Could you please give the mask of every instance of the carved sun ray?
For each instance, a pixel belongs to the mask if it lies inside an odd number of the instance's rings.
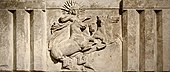
[[[78,3],[74,2],[76,1],[69,0],[65,2],[64,3],[64,4],[61,9],[62,10],[63,10],[69,13],[70,14],[76,14],[75,10],[78,9],[80,9],[80,5],[79,7]]]

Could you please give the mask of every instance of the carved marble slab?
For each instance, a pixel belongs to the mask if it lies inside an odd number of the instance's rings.
[[[121,64],[121,51],[120,49],[121,47],[120,42],[121,44],[120,30],[117,29],[120,29],[118,10],[90,10],[86,10],[82,9],[80,5],[73,1],[66,1],[60,11],[60,15],[56,15],[59,17],[57,17],[51,22],[50,31],[49,33],[51,34],[49,40],[48,44],[49,52],[52,61],[56,64],[61,63],[61,70],[68,70],[75,71],[73,70],[83,71],[114,71],[121,71],[121,67],[117,68],[115,67],[119,67],[117,65]],[[113,63],[114,59],[120,59],[114,62]],[[106,68],[104,69],[102,70],[102,68]]]

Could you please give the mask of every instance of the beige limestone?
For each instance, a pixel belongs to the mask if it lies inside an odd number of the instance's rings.
[[[128,66],[128,48],[127,47],[128,43],[124,41],[128,41],[127,30],[128,21],[127,23],[128,19],[128,11],[123,11],[122,16],[122,41],[123,39],[122,47],[122,63],[123,71],[127,71],[127,66],[128,68],[127,64]]]
[[[32,57],[31,62],[31,67],[34,67],[32,68],[31,69],[39,71],[46,70],[46,51],[48,48],[46,30],[46,22],[45,17],[46,17],[45,13],[41,10],[35,10],[30,13],[31,15],[31,19],[30,24],[31,24],[30,28],[31,27],[30,33],[31,33],[30,37],[31,37],[31,59]]]
[[[164,56],[165,57],[168,56],[167,53],[164,53],[163,47],[165,47],[161,44],[163,44],[162,40],[163,36],[165,38],[167,35],[164,36],[162,28],[162,22],[165,22],[166,22],[165,19],[162,21],[162,11],[160,10],[153,10],[149,9],[145,10],[137,10],[135,11],[135,9],[129,9],[124,11],[123,12],[123,33],[123,69],[126,71],[139,71],[137,70],[146,71],[162,71],[165,66],[165,65],[169,66],[168,65],[167,61],[169,61],[169,58],[167,57],[166,60],[162,57]],[[131,37],[133,34],[131,33],[139,32],[140,29],[140,31],[139,35],[135,35],[136,37],[138,40],[135,40],[138,42],[131,43],[133,42],[133,38],[135,38],[135,37]],[[140,24],[139,29],[135,30],[132,30],[138,27],[131,27],[135,25],[133,24]],[[135,52],[135,49],[139,46],[139,51],[137,51],[137,54],[130,54]],[[135,44],[139,42],[141,44],[139,45],[133,49],[133,46],[136,46],[132,44]],[[163,61],[167,63],[167,64],[163,65]],[[164,43],[168,43],[168,42],[164,40]],[[137,66],[134,66],[135,63],[137,63]],[[165,27],[163,26],[163,28],[167,28]],[[136,13],[134,12],[138,12],[139,13]],[[168,50],[169,49],[165,50],[168,51]],[[134,50],[133,52],[132,49]],[[169,69],[165,70],[166,71]],[[168,14],[167,16],[169,16]],[[135,67],[137,68],[134,68]]]
[[[106,50],[102,51],[96,51],[92,49],[92,51],[90,52],[86,52],[90,54],[87,54],[87,56],[84,56],[88,59],[86,60],[85,61],[85,66],[92,67],[92,70],[87,68],[86,67],[86,71],[120,71],[122,70],[120,64],[122,63],[121,60],[121,41],[120,32],[119,28],[121,27],[119,23],[120,23],[119,20],[118,10],[84,10],[84,12],[80,13],[79,17],[82,21],[87,18],[92,18],[88,21],[83,23],[88,24],[95,24],[96,22],[96,17],[98,16],[102,21],[102,26],[104,26],[106,31],[106,34],[109,36],[103,36],[104,37],[109,37],[105,39],[105,41],[113,43],[114,44],[109,44],[106,46]],[[47,17],[49,17],[48,22],[49,23],[51,23],[51,26],[47,26],[50,28],[54,22],[57,24],[59,23],[57,19],[58,19],[63,15],[59,15],[62,13],[60,10],[56,11],[52,10],[48,10],[47,13]],[[60,48],[62,49],[57,49],[62,52],[57,52],[55,49],[56,52],[53,52],[53,49],[51,49],[52,53],[52,57],[57,58],[62,58],[62,55],[74,52],[75,51],[72,47],[72,50],[65,50],[65,48]],[[74,70],[75,69],[68,65],[70,64],[64,64],[67,63],[68,63],[69,60],[73,60],[68,58],[66,61],[64,57],[64,63],[63,62],[64,67],[67,67],[71,69],[72,70]],[[67,34],[66,34],[64,35],[65,39],[63,39],[63,41],[59,39],[62,37],[59,36],[55,38],[60,41],[61,41],[61,43],[65,40],[67,41]],[[55,36],[58,36],[53,34],[51,35],[47,35],[49,36],[49,40]],[[72,44],[75,42],[72,42],[68,43],[62,44],[63,45],[67,48],[67,44]],[[82,59],[78,57],[80,59],[78,64],[80,64],[84,62],[84,61],[80,60]],[[50,62],[51,63],[50,66],[54,67],[55,65]],[[61,55],[57,57],[56,57],[57,55],[55,54],[59,54],[61,53]],[[50,34],[50,29],[48,29],[48,34]],[[76,64],[74,63],[70,65],[76,66]],[[60,62],[55,64],[58,65],[60,65]],[[77,28],[73,26],[73,28],[77,29],[79,28]],[[75,56],[79,55],[79,53],[77,54],[75,54]],[[70,33],[68,32],[61,32],[64,33]],[[51,70],[55,70],[50,68],[49,68]],[[114,26],[109,26],[109,25],[113,25]],[[61,29],[64,30],[68,30],[66,29]],[[59,47],[63,47],[64,46],[59,46]],[[66,51],[67,51],[67,53],[63,52]],[[120,60],[115,60],[115,59],[119,59]],[[73,34],[77,34],[75,33],[73,32]],[[102,35],[101,34],[99,34],[99,36]],[[110,65],[112,66],[110,67],[108,67]],[[70,62],[74,62],[74,60],[73,61]],[[114,62],[111,61],[114,60]],[[114,67],[112,67],[113,66],[114,64]],[[58,33],[60,33],[59,31]],[[58,39],[56,38],[60,38]],[[60,45],[60,43],[58,44]],[[74,58],[74,54],[73,57]],[[62,66],[58,66],[60,67]],[[112,16],[113,15],[115,16]]]
[[[123,0],[123,9],[136,9],[140,10],[149,9],[160,9],[158,10],[163,9],[169,9],[170,7],[170,1],[168,0]]]
[[[127,27],[128,39],[127,43],[128,41],[128,46],[127,44],[128,50],[127,49],[128,52],[128,71],[138,71],[139,69],[139,13],[135,10],[128,10],[128,18],[127,23],[128,21]]]
[[[24,70],[29,71],[30,67],[30,14],[24,10],[18,10],[15,12],[16,16],[16,24],[15,22],[16,26],[16,58],[17,56],[16,63],[17,65],[16,66],[17,70],[22,70],[20,71]]]
[[[0,70],[3,70],[12,71],[13,67],[13,51],[14,47],[13,49],[14,44],[13,39],[13,14],[7,10],[0,10],[0,30],[1,28],[0,33]]]
[[[154,49],[158,48],[157,47],[157,43],[156,45],[157,41],[156,28],[157,28],[156,23],[155,19],[156,21],[156,15],[154,11],[152,10],[145,10],[145,70],[148,71],[154,71],[154,69],[156,65],[156,61],[154,55],[155,54],[156,54]]]
[[[15,71],[13,70],[23,71],[71,71],[63,68],[68,68],[72,71],[97,71],[106,72],[104,71],[113,72],[132,71],[168,71],[170,68],[170,50],[169,23],[170,16],[169,12],[170,6],[170,0],[75,0],[75,2],[79,4],[76,8],[82,8],[78,14],[78,18],[70,15],[62,15],[63,11],[61,9],[65,2],[70,0],[1,0],[0,3],[0,62],[0,71]],[[68,19],[70,22],[70,26],[68,29],[63,29],[63,31],[56,33],[56,36],[51,34],[58,31],[50,31],[51,28],[55,29],[60,26],[54,25],[59,23],[59,18],[63,18],[62,22]],[[53,47],[50,42],[51,40],[55,40],[53,44],[59,49],[53,49],[51,56],[48,47]],[[72,14],[76,14],[77,12],[73,10],[68,13]],[[96,28],[97,24],[101,24],[102,28]],[[90,31],[94,36],[88,38]],[[76,25],[71,25],[72,21],[77,21],[77,22],[72,23]],[[82,32],[80,31],[84,29],[84,27],[88,27]],[[69,33],[72,33],[69,29],[72,29],[73,33],[73,35]],[[60,63],[57,59],[64,61]],[[93,37],[97,38],[99,39],[93,39]],[[74,44],[76,40],[77,44]],[[63,57],[63,60],[59,59]],[[61,42],[58,44],[54,43]],[[67,24],[66,22],[63,26]],[[57,58],[55,59],[51,57],[53,57]]]
[[[119,2],[122,0],[104,0],[106,1],[100,0],[72,0],[78,3],[82,8],[119,8]],[[61,8],[65,1],[68,1],[66,0],[50,0],[46,1],[46,7],[49,8]]]
[[[169,23],[170,19],[170,14],[169,16],[170,10],[168,9],[164,10],[163,10],[162,14],[163,13],[162,19],[163,17],[163,22],[162,20],[163,24],[163,70],[166,71],[170,70],[170,53],[169,55],[170,49],[170,21]]]
[[[60,9],[55,9],[57,10],[48,10],[46,11],[47,19],[47,30],[46,28],[47,32],[47,37],[48,43],[51,38],[51,34],[50,29],[53,23],[59,21],[57,20],[60,15],[61,12]],[[47,53],[47,70],[50,71],[60,71],[61,69],[62,64],[60,63],[55,63],[55,65],[53,61],[52,61],[48,50],[46,51]]]
[[[45,5],[46,7],[45,1],[1,1],[0,4],[0,9],[8,9],[10,10],[23,9],[29,10],[34,9],[44,9],[45,11]]]

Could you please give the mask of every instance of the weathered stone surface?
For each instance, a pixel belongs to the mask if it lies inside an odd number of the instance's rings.
[[[118,43],[114,43],[110,45],[106,47],[107,48],[102,51],[98,51],[89,55],[88,58],[89,63],[86,64],[88,65],[92,65],[90,66],[94,68],[94,70],[96,70],[98,72],[103,72],[105,71],[110,72],[114,71],[116,72],[120,72],[122,71],[122,67],[120,67],[122,62],[118,60],[122,59],[121,58],[120,52],[121,54],[120,47],[121,49],[120,45],[116,44]],[[91,71],[89,70],[87,69],[87,71]]]
[[[46,14],[41,10],[34,10],[30,13],[31,15],[31,31],[30,29],[31,36],[30,34],[31,42],[31,65],[32,69],[31,67],[32,70],[42,71],[46,70],[46,52],[48,47],[47,46],[47,42],[46,23],[45,18]]]
[[[107,72],[105,71],[112,72],[131,71],[168,71],[170,66],[170,58],[169,54],[170,48],[170,39],[169,35],[170,31],[169,16],[170,18],[170,2],[169,0],[0,0],[0,63],[0,71],[16,71],[14,70],[23,71],[85,71],[89,72],[96,71]],[[69,7],[74,4],[68,4],[72,1],[76,2],[74,7]]]
[[[0,33],[0,70],[12,71],[13,67],[13,48],[14,44],[13,39],[13,14],[7,10],[0,10],[0,30],[1,28]]]
[[[123,71],[127,71],[128,65],[128,47],[127,49],[128,41],[127,43],[128,39],[127,33],[128,35],[127,31],[128,27],[127,29],[128,23],[128,11],[123,11],[122,16],[122,37],[123,41],[122,46],[122,66],[123,64],[122,68],[123,66]]]
[[[136,10],[145,9],[169,9],[170,7],[170,1],[168,0],[123,0],[123,9],[138,9]]]
[[[59,17],[61,13],[60,9],[55,9],[57,10],[48,10],[46,11],[47,19],[47,35],[48,39],[47,37],[48,43],[49,41],[52,37],[51,38],[51,33],[50,29],[54,22],[56,23],[58,20],[57,20]],[[48,50],[47,52],[47,70],[50,71],[60,71],[61,69],[62,64],[60,63],[55,63],[55,65],[51,58]]]
[[[18,70],[24,71],[23,70],[29,71],[30,67],[30,14],[24,10],[17,10],[15,14],[16,14],[16,20],[15,18],[16,22],[16,53],[17,57],[16,55],[17,59],[16,59],[17,61],[16,62],[17,66],[16,64],[17,71]]]
[[[141,71],[145,71],[145,11],[143,10],[139,11],[141,10],[137,10],[139,14],[140,27],[139,25],[140,29],[139,31],[140,33],[140,37],[139,35],[140,39],[139,42],[140,40],[139,47],[139,70]]]
[[[170,69],[170,52],[169,54],[170,50],[170,10],[168,9],[166,10],[162,10],[162,13],[163,17],[162,15],[163,21],[162,20],[163,24],[163,70],[165,71],[169,71]]]
[[[1,2],[7,2],[11,1],[24,2],[29,2],[27,1],[37,2],[46,1],[44,0],[1,0]]]
[[[121,58],[122,60],[122,52],[121,43],[122,45],[121,30],[119,28],[121,27],[120,22],[122,22],[118,19],[120,19],[118,12],[118,10],[88,10],[84,12],[85,13],[80,16],[83,17],[94,17],[99,16],[99,17],[102,21],[103,26],[105,26],[106,34],[108,34],[104,36],[108,42],[110,41],[114,43],[107,46],[106,47],[102,52],[102,50],[97,52],[97,51],[91,55],[89,55],[93,57],[88,57],[91,63],[88,63],[92,65],[92,68],[94,65],[94,69],[96,69],[98,71],[114,71],[118,72],[122,71],[122,66],[120,64],[122,63]],[[92,23],[96,23],[92,20],[86,23],[89,23],[87,24]]]
[[[148,10],[139,10],[135,11],[135,10],[130,9],[128,10],[123,12],[123,37],[124,41],[123,46],[123,69],[126,71],[139,71],[137,70],[145,71],[143,70],[152,71],[162,71],[161,69],[162,65],[161,61],[162,59],[162,55],[161,34],[162,36],[161,27],[161,13],[158,14],[158,11]],[[134,44],[138,43],[140,40],[140,44],[136,45],[138,47],[134,47],[135,49],[134,48],[133,50],[133,46],[135,46]],[[135,51],[139,46],[139,51],[138,49],[137,54],[133,54]],[[139,62],[137,62],[137,66],[134,66],[137,68],[133,68],[134,65],[136,61],[137,61],[139,60]],[[137,37],[135,38],[139,40],[134,40],[135,37],[130,37],[134,35]],[[136,35],[134,34],[138,33],[138,35]],[[139,28],[139,29],[136,28],[140,27]],[[134,60],[137,59],[139,59],[138,60]],[[134,27],[135,26],[137,27]],[[137,30],[134,30],[135,29]],[[138,42],[135,42],[136,41]],[[134,58],[136,59],[133,59]],[[135,70],[132,70],[133,69]]]
[[[157,26],[156,30],[157,32],[157,47],[154,52],[155,52],[156,62],[156,67],[157,65],[156,70],[157,71],[163,71],[163,21],[162,23],[163,20],[162,15],[163,17],[162,12],[162,10],[155,10],[156,16],[156,22]]]
[[[119,4],[120,0],[104,0],[106,1],[100,0],[72,0],[75,1],[83,8],[119,8]],[[65,1],[68,1],[66,0],[46,0],[46,7],[49,8],[61,8]]]
[[[155,51],[157,47],[157,37],[156,33],[157,35],[156,27],[157,29],[156,22],[156,13],[152,10],[145,10],[145,70],[148,71],[154,71],[155,65],[156,67],[156,62],[154,54],[157,54],[155,52],[157,51]]]
[[[127,31],[128,35],[127,33],[128,40],[127,38],[128,42],[127,40],[128,45],[124,48],[126,48],[127,46],[128,50],[128,57],[127,55],[128,59],[128,69],[126,70],[131,71],[138,71],[139,69],[139,13],[135,10],[128,10],[128,18],[127,23],[128,21],[127,27]]]
[[[0,3],[0,9],[7,9],[11,10],[20,9],[25,9],[29,10],[34,9],[44,9],[44,11],[46,7],[44,6],[46,6],[45,1],[3,1],[1,2]]]
[[[51,23],[47,31],[52,37],[49,36],[49,41],[50,41],[49,45],[52,58],[59,59],[58,64],[56,60],[56,64],[60,65],[60,60],[63,61],[62,68],[67,68],[71,70],[94,71],[120,71],[122,70],[119,64],[123,63],[121,61],[121,41],[120,32],[119,28],[121,27],[119,23],[119,17],[118,10],[101,10],[103,11],[97,10],[84,10],[79,12],[78,17],[79,18],[73,17],[73,23],[72,25],[70,20],[70,22],[64,21],[64,20],[60,22],[60,19],[62,19],[63,15],[61,10],[56,11],[54,10],[47,10],[48,22],[49,23]],[[102,39],[106,44],[99,44],[103,42],[102,41],[94,39],[94,46],[91,47],[91,43],[87,43],[89,42],[88,37],[88,30],[92,32],[91,33],[97,39],[97,37]],[[101,23],[101,28],[98,28],[100,32],[95,31],[97,29],[96,23]],[[81,30],[81,25],[86,27],[84,31],[80,31],[84,29],[82,28]],[[89,38],[92,42],[93,45],[93,40],[92,36],[89,36]],[[78,46],[74,45],[75,40],[77,42]],[[67,25],[71,24],[68,28]],[[63,26],[65,28],[62,28],[62,24]],[[50,27],[51,29],[53,31],[50,31]],[[72,43],[70,41],[73,39]],[[53,50],[56,48],[58,50]],[[69,20],[69,15],[68,14],[68,18]],[[119,59],[120,60],[115,60],[115,59]],[[66,17],[67,19],[67,15],[66,13]],[[55,32],[55,28],[56,26],[56,30]],[[72,48],[72,46],[76,46]],[[52,66],[52,62],[50,65]],[[65,42],[64,43],[64,44],[61,43]],[[69,45],[69,47],[66,46]],[[103,47],[107,46],[106,47],[106,48]],[[79,50],[83,49],[82,50],[82,51]],[[114,62],[111,61],[114,60]],[[114,67],[111,66],[114,65]],[[60,26],[58,25],[61,24]],[[107,67],[110,66],[112,67]],[[94,32],[93,31],[94,28]]]

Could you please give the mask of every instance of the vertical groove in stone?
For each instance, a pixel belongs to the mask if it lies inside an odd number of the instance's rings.
[[[122,31],[123,43],[122,47],[123,46],[122,48],[123,52],[122,51],[123,55],[123,59],[122,57],[123,61],[122,62],[123,64],[123,71],[126,71],[128,67],[127,68],[128,64],[128,48],[127,39],[128,41],[127,37],[128,33],[127,32],[129,31],[127,31],[128,17],[128,11],[124,10],[126,11],[123,11],[122,18]]]
[[[15,71],[16,69],[16,61],[17,63],[16,56],[16,12],[17,11],[13,12],[13,48],[14,46],[13,53],[13,65]]]
[[[163,30],[162,26],[163,28],[162,23],[162,11],[160,10],[155,10],[156,14],[156,19],[157,29],[156,27],[157,31],[157,59],[156,63],[157,67],[157,71],[163,71]]]
[[[139,71],[144,71],[145,69],[145,11],[143,10],[137,10],[137,11],[139,14],[139,19],[140,23],[139,21],[140,25],[140,29],[139,27],[140,31],[140,35],[139,33],[140,37],[139,48]]]
[[[34,69],[34,28],[33,24],[34,22],[33,17],[34,13],[33,10],[26,10],[29,14],[30,20],[29,18],[30,22],[30,71],[33,71]]]
[[[17,63],[16,56],[16,12],[17,11],[13,12],[13,49],[14,47],[13,52],[13,69],[16,70],[16,61]]]
[[[30,56],[31,54],[30,59],[31,59],[30,62],[31,66],[30,64],[31,68],[30,66],[31,69],[29,70],[34,70],[34,25],[33,24],[34,22],[33,17],[34,13],[33,10],[30,14],[30,45],[31,43],[30,47],[31,45],[30,50]]]
[[[16,69],[16,61],[17,63],[16,56],[16,11],[14,10],[8,10],[12,13],[12,17],[13,21],[12,19],[13,23],[13,71],[17,70]]]

